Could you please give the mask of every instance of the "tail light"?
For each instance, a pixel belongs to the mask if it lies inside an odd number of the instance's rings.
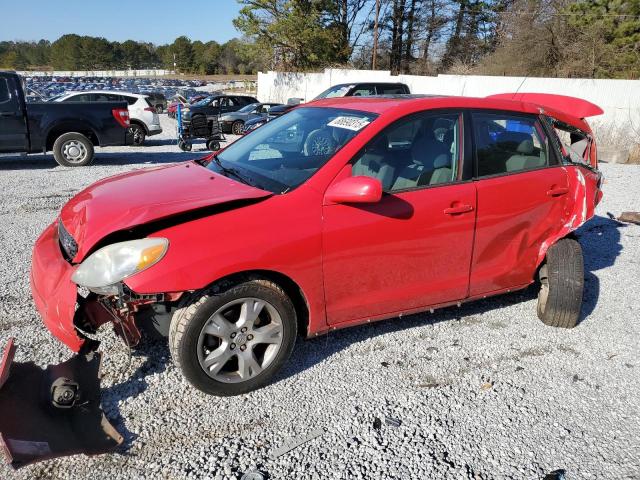
[[[155,108],[153,107],[148,107],[144,108],[144,111],[148,111],[153,113],[157,113]]]
[[[112,114],[115,119],[122,127],[126,128],[130,127],[130,121],[129,112],[127,108],[112,108]]]

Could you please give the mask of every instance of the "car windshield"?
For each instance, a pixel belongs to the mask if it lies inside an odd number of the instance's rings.
[[[205,99],[200,100],[193,104],[195,106],[205,106],[209,104],[214,98],[215,97],[212,96],[208,97],[203,98]]]
[[[240,113],[249,113],[251,112],[261,104],[258,103],[254,103],[245,106],[237,111]]]
[[[240,180],[260,188],[277,193],[284,193],[302,184],[327,162],[335,153],[378,116],[372,113],[332,108],[303,107],[295,109],[275,119],[232,144],[219,154],[207,167],[216,172],[236,177]]]
[[[313,99],[316,100],[325,98],[344,97],[347,93],[355,85],[339,85],[331,87],[318,95]]]

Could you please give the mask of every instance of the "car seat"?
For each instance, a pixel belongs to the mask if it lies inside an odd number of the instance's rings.
[[[352,167],[352,176],[366,176],[378,179],[382,184],[383,190],[389,190],[393,184],[395,170],[386,160],[388,149],[388,140],[386,135],[382,135],[372,146],[365,151],[361,157],[356,161]]]
[[[528,138],[519,143],[516,149],[517,154],[509,157],[506,162],[506,171],[509,172],[531,169],[543,166],[546,164],[546,157],[543,151],[539,151],[538,155],[534,154],[536,149],[531,138]]]

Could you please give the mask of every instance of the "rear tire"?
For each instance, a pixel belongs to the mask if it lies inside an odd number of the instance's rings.
[[[90,165],[93,161],[94,157],[94,148],[92,142],[83,134],[76,132],[71,132],[59,136],[55,141],[53,147],[54,158],[59,165],[67,167],[73,167]]]
[[[546,259],[539,272],[541,287],[538,297],[537,312],[538,316],[543,323],[550,326],[564,328],[573,328],[578,324],[582,305],[584,285],[584,270],[582,250],[580,244],[574,239],[566,238],[560,240],[549,248]]]
[[[271,281],[247,278],[240,283],[222,282],[186,298],[173,316],[169,333],[169,346],[173,360],[181,370],[185,378],[195,387],[208,394],[227,396],[243,394],[267,385],[291,355],[297,335],[297,322],[295,309],[290,299],[280,287]]]
[[[208,150],[212,151],[216,151],[220,150],[220,142],[216,140],[210,140],[207,142],[207,146]]]
[[[163,112],[163,106],[161,105],[156,105],[155,110],[156,108],[156,113],[158,114],[162,114]]]
[[[128,134],[132,139],[132,146],[141,146],[145,143],[146,135],[145,129],[141,126],[137,124],[131,124],[128,130]]]

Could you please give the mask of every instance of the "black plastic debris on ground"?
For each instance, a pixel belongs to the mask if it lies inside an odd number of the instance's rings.
[[[100,407],[100,374],[101,354],[97,352],[76,355],[65,362],[42,369],[33,363],[13,363],[15,348],[12,338],[5,351],[0,367],[0,447],[5,453],[11,466],[16,469],[42,460],[81,453],[93,455],[109,452],[117,448],[123,441],[122,437],[109,422]]]

